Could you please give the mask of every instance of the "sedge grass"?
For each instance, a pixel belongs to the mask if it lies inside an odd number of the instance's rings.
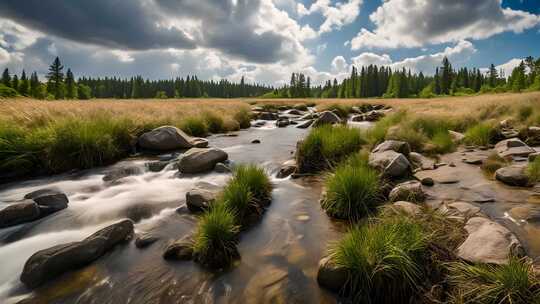
[[[465,133],[465,140],[464,138],[465,143],[471,145],[484,146],[488,146],[494,138],[495,129],[493,125],[484,121],[483,123],[479,123],[469,128]]]
[[[529,179],[529,182],[532,184],[540,182],[540,157],[536,157],[533,161],[528,164],[526,169],[526,173]]]

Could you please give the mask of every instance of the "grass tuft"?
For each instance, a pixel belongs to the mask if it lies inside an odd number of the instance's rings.
[[[213,268],[220,268],[230,266],[239,255],[236,246],[238,241],[237,236],[239,228],[236,224],[236,215],[224,204],[215,204],[209,211],[201,216],[197,227],[197,231],[194,237],[193,251],[197,261],[206,266]]]
[[[467,129],[464,140],[466,144],[473,145],[484,146],[488,146],[493,138],[495,133],[495,129],[492,124],[488,123],[479,123]]]
[[[491,153],[488,157],[487,159],[483,160],[481,167],[482,170],[487,176],[492,177],[498,169],[499,169],[508,165],[508,162],[504,159],[500,157],[497,153]]]
[[[526,170],[526,173],[529,179],[529,182],[533,184],[539,182],[540,182],[540,157],[536,157],[535,160],[529,163]]]
[[[205,112],[203,115],[205,123],[207,126],[208,131],[211,133],[216,133],[223,132],[224,129],[225,131],[225,123],[222,117],[212,112]]]
[[[452,302],[457,303],[470,303],[489,304],[510,303],[515,304],[536,303],[540,303],[540,282],[534,273],[532,262],[526,260],[514,258],[510,258],[508,265],[498,265],[478,264],[472,265],[462,262],[450,263],[448,267],[450,272],[450,282],[454,289]]]
[[[296,155],[299,167],[299,171],[303,173],[310,172],[316,172],[331,168],[351,154],[358,151],[365,142],[359,130],[340,125],[338,126],[324,125],[319,127],[311,129],[309,135],[299,144]]]
[[[234,118],[238,123],[240,128],[243,129],[249,128],[251,125],[251,112],[248,110],[244,108],[241,109],[235,113]]]
[[[348,270],[349,274],[348,285],[344,287],[344,292],[350,295],[354,303],[401,303],[410,298],[417,290],[421,283],[423,276],[422,262],[426,253],[428,237],[419,224],[404,216],[394,216],[383,221],[367,224],[353,228],[337,243],[330,250],[331,258],[335,264]]]
[[[187,118],[182,124],[180,128],[181,129],[186,133],[191,136],[202,137],[204,137],[208,135],[208,128],[206,124],[204,119],[199,117],[194,117],[190,118]]]
[[[326,192],[321,204],[322,208],[331,216],[352,221],[355,221],[365,216],[372,214],[376,207],[380,205],[383,200],[381,192],[381,181],[378,173],[367,165],[366,156],[359,153],[347,160],[344,164],[337,167],[334,174],[329,175],[326,180],[325,185]]]
[[[233,180],[234,181],[246,187],[253,196],[253,197],[258,203],[263,204],[269,201],[271,197],[272,185],[270,180],[264,169],[252,164],[247,165],[240,165],[234,169]]]

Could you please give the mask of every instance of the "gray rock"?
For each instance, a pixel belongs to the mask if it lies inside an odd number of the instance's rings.
[[[325,288],[334,292],[338,292],[344,287],[347,282],[349,278],[348,271],[344,268],[336,265],[332,262],[331,257],[325,257],[320,260],[317,275],[317,281],[319,285]]]
[[[133,234],[133,222],[129,220],[124,220],[119,222],[98,231],[82,241],[58,245],[47,249],[41,250],[33,254],[25,263],[20,279],[28,288],[35,288],[65,272],[79,268],[92,262],[111,250],[114,246],[131,238]]]
[[[289,160],[282,164],[282,165],[276,177],[279,178],[285,178],[291,175],[296,172],[297,168],[297,164],[295,160]]]
[[[160,239],[159,238],[159,237],[151,235],[141,235],[143,236],[138,236],[135,240],[135,246],[138,248],[145,248],[151,245]]]
[[[456,143],[460,143],[465,137],[465,135],[461,133],[454,131],[450,130],[448,131],[451,137],[453,142]]]
[[[421,211],[421,207],[413,203],[405,201],[397,201],[392,204],[394,207],[399,209],[407,213],[408,214],[413,216],[419,214]]]
[[[191,212],[201,212],[207,210],[210,206],[215,200],[218,192],[200,188],[194,188],[186,193],[186,204],[188,208]]]
[[[297,128],[304,129],[308,128],[312,125],[314,121],[312,120],[308,120],[296,126]]]
[[[527,128],[526,135],[526,142],[530,145],[540,145],[540,127],[535,126],[531,126]]]
[[[473,217],[467,221],[465,228],[468,233],[466,240],[460,245],[457,251],[458,256],[463,259],[470,262],[475,263],[507,264],[510,253],[518,256],[522,256],[524,251],[519,241],[513,233],[501,225],[489,219],[482,217]]]
[[[185,133],[179,129],[173,126],[163,126],[150,131],[145,133],[139,137],[138,141],[138,145],[142,148],[151,150],[164,151],[182,149],[187,149],[193,147],[194,140],[189,136]]]
[[[38,206],[40,210],[40,217],[43,217],[64,209],[68,207],[69,200],[65,194],[59,191],[52,189],[42,189],[27,194],[24,198],[29,198],[33,200]]]
[[[468,156],[464,158],[463,161],[465,163],[473,165],[481,165],[483,162],[485,158],[486,157],[474,156]]]
[[[145,165],[151,173],[152,172],[159,172],[163,170],[169,163],[168,161],[153,161],[155,162],[150,162],[145,164]]]
[[[291,124],[290,123],[289,119],[285,118],[284,119],[280,118],[280,119],[276,121],[276,125],[278,128],[282,128],[286,127]]]
[[[409,159],[413,167],[417,169],[424,170],[434,170],[435,168],[435,161],[422,155],[419,153],[414,152],[410,152],[408,156]]]
[[[272,120],[277,120],[279,118],[278,114],[269,112],[264,112],[259,115],[258,119],[263,120],[271,121]]]
[[[215,165],[214,170],[218,173],[228,173],[232,172],[231,168],[227,165],[221,162],[220,162]]]
[[[262,142],[258,139],[255,139],[250,142],[253,144],[259,144]]]
[[[179,171],[183,173],[187,173],[189,174],[196,173],[200,173],[213,170],[215,165],[219,162],[222,162],[228,159],[227,153],[219,149],[215,148],[193,148],[185,152],[178,163]]]
[[[389,195],[389,199],[391,202],[404,201],[415,202],[415,203],[425,201],[426,195],[423,190],[420,182],[414,181],[408,181],[399,184],[393,188]]]
[[[385,116],[385,113],[382,111],[374,110],[367,113],[363,114],[363,117],[365,121],[376,121],[380,119]]]
[[[108,182],[114,182],[119,179],[129,176],[135,175],[139,175],[143,173],[141,169],[139,167],[135,166],[131,166],[127,167],[115,168],[108,172],[102,179],[103,181]]]
[[[439,212],[440,212],[448,216],[459,216],[463,218],[475,216],[479,214],[481,210],[480,208],[470,203],[465,202],[461,202],[457,201],[459,202],[445,203],[439,208]]]
[[[391,151],[387,151],[376,153],[370,153],[369,160],[369,165],[381,171],[384,175],[395,178],[404,176],[410,172],[411,166],[408,160],[403,154],[395,152],[390,150]]]
[[[372,152],[375,153],[387,151],[394,151],[402,154],[407,157],[408,157],[411,152],[411,150],[410,145],[406,142],[394,140],[385,140],[385,141],[374,148]]]
[[[286,113],[290,115],[300,116],[304,114],[303,112],[297,109],[293,109],[291,110],[290,110]]]
[[[314,121],[313,126],[314,127],[320,126],[326,124],[336,124],[341,123],[341,120],[338,115],[330,111],[325,111],[319,114],[321,115]]]
[[[172,243],[168,245],[163,254],[163,258],[167,260],[191,260],[193,257],[193,249],[192,242],[189,238],[185,237]]]
[[[40,218],[40,210],[38,205],[34,201],[28,200],[23,202],[19,203],[10,204],[6,207],[0,210],[0,228],[3,228],[20,224],[36,220]]]
[[[498,155],[503,158],[514,157],[526,157],[530,154],[536,151],[525,144],[525,143],[517,138],[510,138],[512,139],[507,139],[499,142],[495,145],[495,149]]]
[[[428,187],[434,186],[435,182],[434,182],[433,178],[429,177],[426,177],[421,179],[421,184],[425,186],[430,186]]]
[[[529,182],[529,179],[525,171],[525,167],[518,165],[513,165],[505,167],[498,169],[495,173],[495,178],[500,181],[508,185],[513,186],[522,186],[520,187],[528,186]]]
[[[198,148],[204,148],[208,147],[209,143],[207,139],[201,138],[192,138],[191,141],[192,146]]]

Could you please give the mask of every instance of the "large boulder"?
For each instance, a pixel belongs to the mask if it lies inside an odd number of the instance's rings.
[[[419,205],[410,202],[404,201],[397,201],[392,204],[393,207],[397,209],[401,210],[410,215],[413,216],[417,215],[421,213],[421,209]]]
[[[173,126],[162,126],[141,135],[138,140],[138,145],[142,148],[150,150],[165,151],[181,149],[188,149],[194,146],[195,144],[200,147],[207,145],[209,143],[203,139],[196,139],[192,138],[179,129]]]
[[[133,222],[129,220],[123,220],[98,231],[82,241],[58,245],[47,249],[41,250],[33,254],[25,263],[20,279],[28,288],[35,288],[41,285],[47,281],[65,272],[79,268],[88,264],[97,259],[110,250],[116,245],[131,238],[133,234]]]
[[[332,261],[331,257],[325,257],[320,260],[317,275],[317,281],[319,284],[321,286],[335,292],[339,292],[345,285],[348,282],[349,278],[348,272],[345,268],[338,266]]]
[[[316,119],[313,124],[313,127],[315,127],[326,124],[336,124],[341,123],[341,120],[338,115],[330,111],[325,111],[321,113],[320,114],[319,118]]]
[[[375,110],[367,113],[363,114],[363,117],[365,121],[376,121],[380,119],[385,116],[385,113],[382,111]]]
[[[59,211],[64,209],[68,207],[69,200],[65,194],[58,190],[53,188],[47,188],[34,191],[25,195],[24,198],[33,200],[38,206],[40,210],[40,217],[42,217]]]
[[[510,139],[502,140],[495,145],[495,149],[498,155],[503,158],[522,157],[526,157],[530,154],[536,151],[524,143],[524,142],[517,138],[512,138]]]
[[[417,202],[422,202],[426,199],[426,195],[423,190],[420,182],[416,181],[408,181],[399,184],[393,188],[389,195],[389,200],[392,202],[402,201]]]
[[[394,151],[391,150],[382,152],[374,153],[370,153],[369,160],[369,165],[379,170],[386,176],[392,177],[396,178],[404,176],[410,172],[411,167],[410,163],[404,155]]]
[[[228,159],[227,153],[219,149],[215,148],[192,148],[184,153],[178,163],[178,167],[180,172],[189,174],[198,173],[209,171],[213,170],[215,165],[219,162],[223,162]]]
[[[200,188],[194,188],[186,193],[186,204],[188,208],[191,212],[201,212],[209,209],[210,206],[216,199],[218,192]]]
[[[473,217],[467,221],[465,228],[468,233],[468,237],[459,247],[457,251],[459,257],[467,261],[474,263],[481,263],[504,264],[508,263],[508,257],[512,254],[519,256],[523,255],[524,251],[519,241],[516,236],[503,226],[487,218],[481,217]]]
[[[411,152],[411,150],[410,145],[406,142],[395,140],[386,140],[374,148],[372,152],[374,153],[388,151],[394,151],[402,154],[408,157]]]
[[[508,185],[513,186],[517,186],[524,187],[529,184],[529,179],[525,171],[525,167],[520,165],[513,165],[505,167],[498,169],[495,173],[495,178],[500,181]]]
[[[288,118],[281,118],[276,121],[276,126],[279,128],[283,128],[288,126],[289,124],[290,126],[290,122]]]
[[[34,221],[40,217],[40,210],[38,205],[34,201],[28,200],[23,202],[11,204],[4,208],[0,210],[0,228],[3,228],[20,224],[27,222]]]

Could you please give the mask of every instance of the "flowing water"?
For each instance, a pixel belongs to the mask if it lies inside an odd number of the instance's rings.
[[[123,161],[111,167],[95,169],[72,175],[65,175],[11,184],[0,191],[0,201],[6,203],[19,200],[27,193],[45,187],[56,187],[69,196],[69,208],[35,222],[0,230],[0,257],[2,268],[0,275],[0,302],[15,303],[25,298],[30,303],[274,303],[331,303],[336,301],[332,295],[319,288],[316,282],[317,265],[325,250],[328,242],[337,238],[342,228],[340,224],[330,221],[320,208],[318,201],[320,196],[320,181],[316,179],[273,179],[272,203],[260,222],[241,234],[239,248],[242,258],[231,270],[220,273],[212,273],[191,262],[171,262],[163,260],[162,253],[169,242],[191,233],[196,226],[197,217],[178,207],[185,206],[185,193],[201,182],[224,185],[230,174],[212,173],[187,177],[179,176],[171,166],[158,173],[145,171],[145,163],[152,160],[138,158]],[[25,261],[35,252],[58,244],[81,240],[99,229],[126,217],[136,219],[135,234],[152,233],[161,239],[148,248],[138,249],[131,243],[119,246],[87,267],[68,273],[30,293],[18,280]],[[265,127],[238,132],[238,137],[214,136],[210,138],[210,146],[224,149],[234,163],[253,163],[263,166],[273,177],[283,162],[292,158],[297,141],[305,135],[306,131],[292,127],[276,129],[271,121]],[[103,176],[113,168],[126,167],[140,167],[143,174],[126,177],[113,184],[103,182]],[[251,144],[252,139],[260,139],[262,144]]]

